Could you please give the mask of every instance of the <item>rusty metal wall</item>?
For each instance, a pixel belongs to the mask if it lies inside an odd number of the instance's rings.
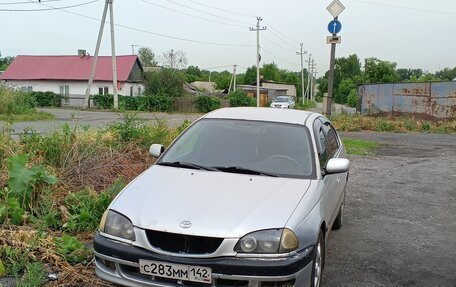
[[[456,82],[437,82],[433,83],[408,83],[363,85],[358,88],[358,94],[360,97],[361,106],[361,114],[373,114],[386,113],[395,115],[406,114],[410,114],[417,117],[439,119],[456,118]]]

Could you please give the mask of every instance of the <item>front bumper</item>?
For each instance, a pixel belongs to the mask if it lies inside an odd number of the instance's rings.
[[[194,286],[221,286],[270,287],[278,286],[289,287],[295,286],[302,287],[310,286],[312,268],[313,248],[309,249],[286,258],[249,258],[227,257],[205,258],[193,258],[164,255],[103,237],[97,231],[94,241],[94,247],[96,263],[96,274],[102,279],[126,286],[150,286],[161,287]],[[213,280],[211,285],[199,283],[189,282],[178,282],[174,280],[148,276],[139,273],[139,259],[143,259],[171,263],[211,267]]]

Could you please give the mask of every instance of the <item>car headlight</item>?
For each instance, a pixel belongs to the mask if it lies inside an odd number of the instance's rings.
[[[299,242],[297,237],[294,232],[288,229],[274,229],[270,230],[265,230],[251,233],[246,235],[239,240],[235,246],[234,251],[241,253],[263,253],[268,254],[283,253],[287,253],[295,250],[299,247]]]
[[[107,210],[103,215],[102,219],[100,223],[99,230],[103,232],[114,236],[133,241],[135,240],[135,235],[133,225],[130,220],[126,217],[118,213],[111,210]]]

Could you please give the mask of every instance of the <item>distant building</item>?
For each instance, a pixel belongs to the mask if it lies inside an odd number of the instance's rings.
[[[63,104],[74,106],[82,106],[94,57],[86,54],[84,50],[79,55],[71,56],[29,56],[21,55],[16,57],[6,70],[0,77],[7,86],[26,91],[51,91],[68,97],[68,100]],[[136,96],[140,95],[144,92],[143,75],[143,68],[136,54],[127,56],[117,56],[117,74],[118,82],[117,87],[119,95]],[[99,56],[98,59],[93,83],[90,94],[113,94],[112,66],[112,58],[109,56]]]
[[[283,83],[272,81],[261,79],[260,82],[260,86],[267,89],[279,91],[276,95],[269,95],[274,99],[278,96],[290,96],[294,98],[296,101],[296,88],[295,84]],[[251,84],[256,86],[256,83]],[[283,91],[285,91],[285,94],[283,94]]]

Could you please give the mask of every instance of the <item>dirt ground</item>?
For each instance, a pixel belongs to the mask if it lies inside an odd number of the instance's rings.
[[[351,156],[350,180],[346,196],[345,222],[341,230],[332,233],[327,243],[326,264],[322,286],[443,286],[456,287],[456,135],[373,133],[341,133],[342,137],[371,140],[383,143],[375,156]]]

